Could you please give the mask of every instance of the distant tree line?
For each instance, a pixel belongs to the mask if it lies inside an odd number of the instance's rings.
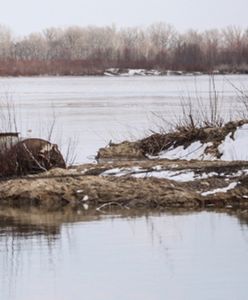
[[[194,71],[210,72],[217,70],[224,72],[233,72],[248,73],[248,29],[244,30],[237,27],[228,27],[222,30],[215,29],[202,32],[192,30],[182,33],[178,32],[173,26],[163,23],[157,23],[144,28],[138,27],[122,28],[118,29],[114,26],[98,27],[93,26],[83,27],[49,28],[40,33],[32,33],[26,37],[16,38],[9,29],[1,24],[0,29],[0,75],[37,75],[44,74],[73,75],[102,74],[106,68],[143,68],[148,69]]]

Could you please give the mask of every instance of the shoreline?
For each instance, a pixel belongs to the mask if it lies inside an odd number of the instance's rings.
[[[78,74],[58,74],[50,73],[52,74],[47,73],[33,74],[19,74],[15,75],[6,73],[7,74],[0,74],[0,78],[23,78],[27,77],[41,78],[50,77],[54,78],[63,77],[105,77],[130,78],[143,77],[171,77],[190,76],[194,77],[195,76],[220,76],[243,75],[248,75],[248,72],[239,72],[235,71],[231,72],[214,72],[194,71],[190,72],[178,70],[173,71],[171,70],[161,70],[163,71],[156,70],[152,70],[156,74],[150,74],[149,75],[150,70],[146,69],[127,69],[131,71],[136,70],[143,70],[149,74],[137,74],[120,73],[110,74],[105,74],[109,72],[106,70],[102,70],[98,72],[93,72]]]
[[[60,210],[69,207],[75,209],[81,209],[85,212],[95,210],[99,212],[115,209],[128,210],[133,209],[144,210],[185,209],[196,209],[221,208],[231,210],[248,210],[248,176],[245,172],[248,168],[248,162],[193,161],[163,160],[143,160],[138,161],[126,161],[109,163],[89,164],[82,165],[68,169],[53,169],[45,173],[0,181],[0,207],[26,208],[31,207],[52,211]],[[122,170],[123,174],[115,174],[110,170]],[[170,174],[168,178],[159,177],[162,173]],[[157,171],[158,177],[153,176]],[[180,175],[182,179],[174,177]],[[187,177],[191,173],[191,177]],[[195,177],[192,177],[193,172]]]

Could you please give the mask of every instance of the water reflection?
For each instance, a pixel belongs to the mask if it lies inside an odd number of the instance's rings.
[[[248,258],[248,221],[242,216],[240,223],[235,216],[229,216],[225,213],[208,212],[174,213],[159,213],[147,214],[134,211],[128,215],[121,215],[117,212],[113,215],[104,216],[94,212],[90,215],[77,211],[66,211],[58,213],[24,212],[19,213],[15,210],[1,211],[0,224],[0,300],[66,299],[159,299],[245,299],[248,276],[248,272],[244,263]]]

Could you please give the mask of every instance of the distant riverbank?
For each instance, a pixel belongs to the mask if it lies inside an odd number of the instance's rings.
[[[109,68],[105,68],[94,66],[85,66],[83,62],[79,61],[70,61],[66,62],[62,61],[51,61],[47,62],[39,61],[14,61],[8,62],[4,61],[0,62],[0,76],[3,77],[8,76],[15,77],[24,76],[22,77],[37,76],[126,76],[130,77],[135,76],[189,76],[212,75],[237,75],[248,74],[248,69],[240,67],[236,68],[217,68],[213,70],[190,70],[190,71],[175,69],[166,69],[160,68],[156,69],[136,68],[123,68],[119,67]]]

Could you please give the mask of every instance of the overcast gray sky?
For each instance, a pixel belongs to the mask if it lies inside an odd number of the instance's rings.
[[[177,29],[182,31],[191,28],[198,29],[221,28],[230,25],[235,25],[243,27],[248,27],[248,20],[247,16],[248,4],[248,0],[145,0],[45,0],[1,0],[0,17],[0,23],[9,26],[13,31],[19,35],[27,34],[31,32],[38,31],[51,26],[86,25],[110,25],[114,23],[118,26],[127,26],[146,25],[160,21],[169,23],[175,26]]]

